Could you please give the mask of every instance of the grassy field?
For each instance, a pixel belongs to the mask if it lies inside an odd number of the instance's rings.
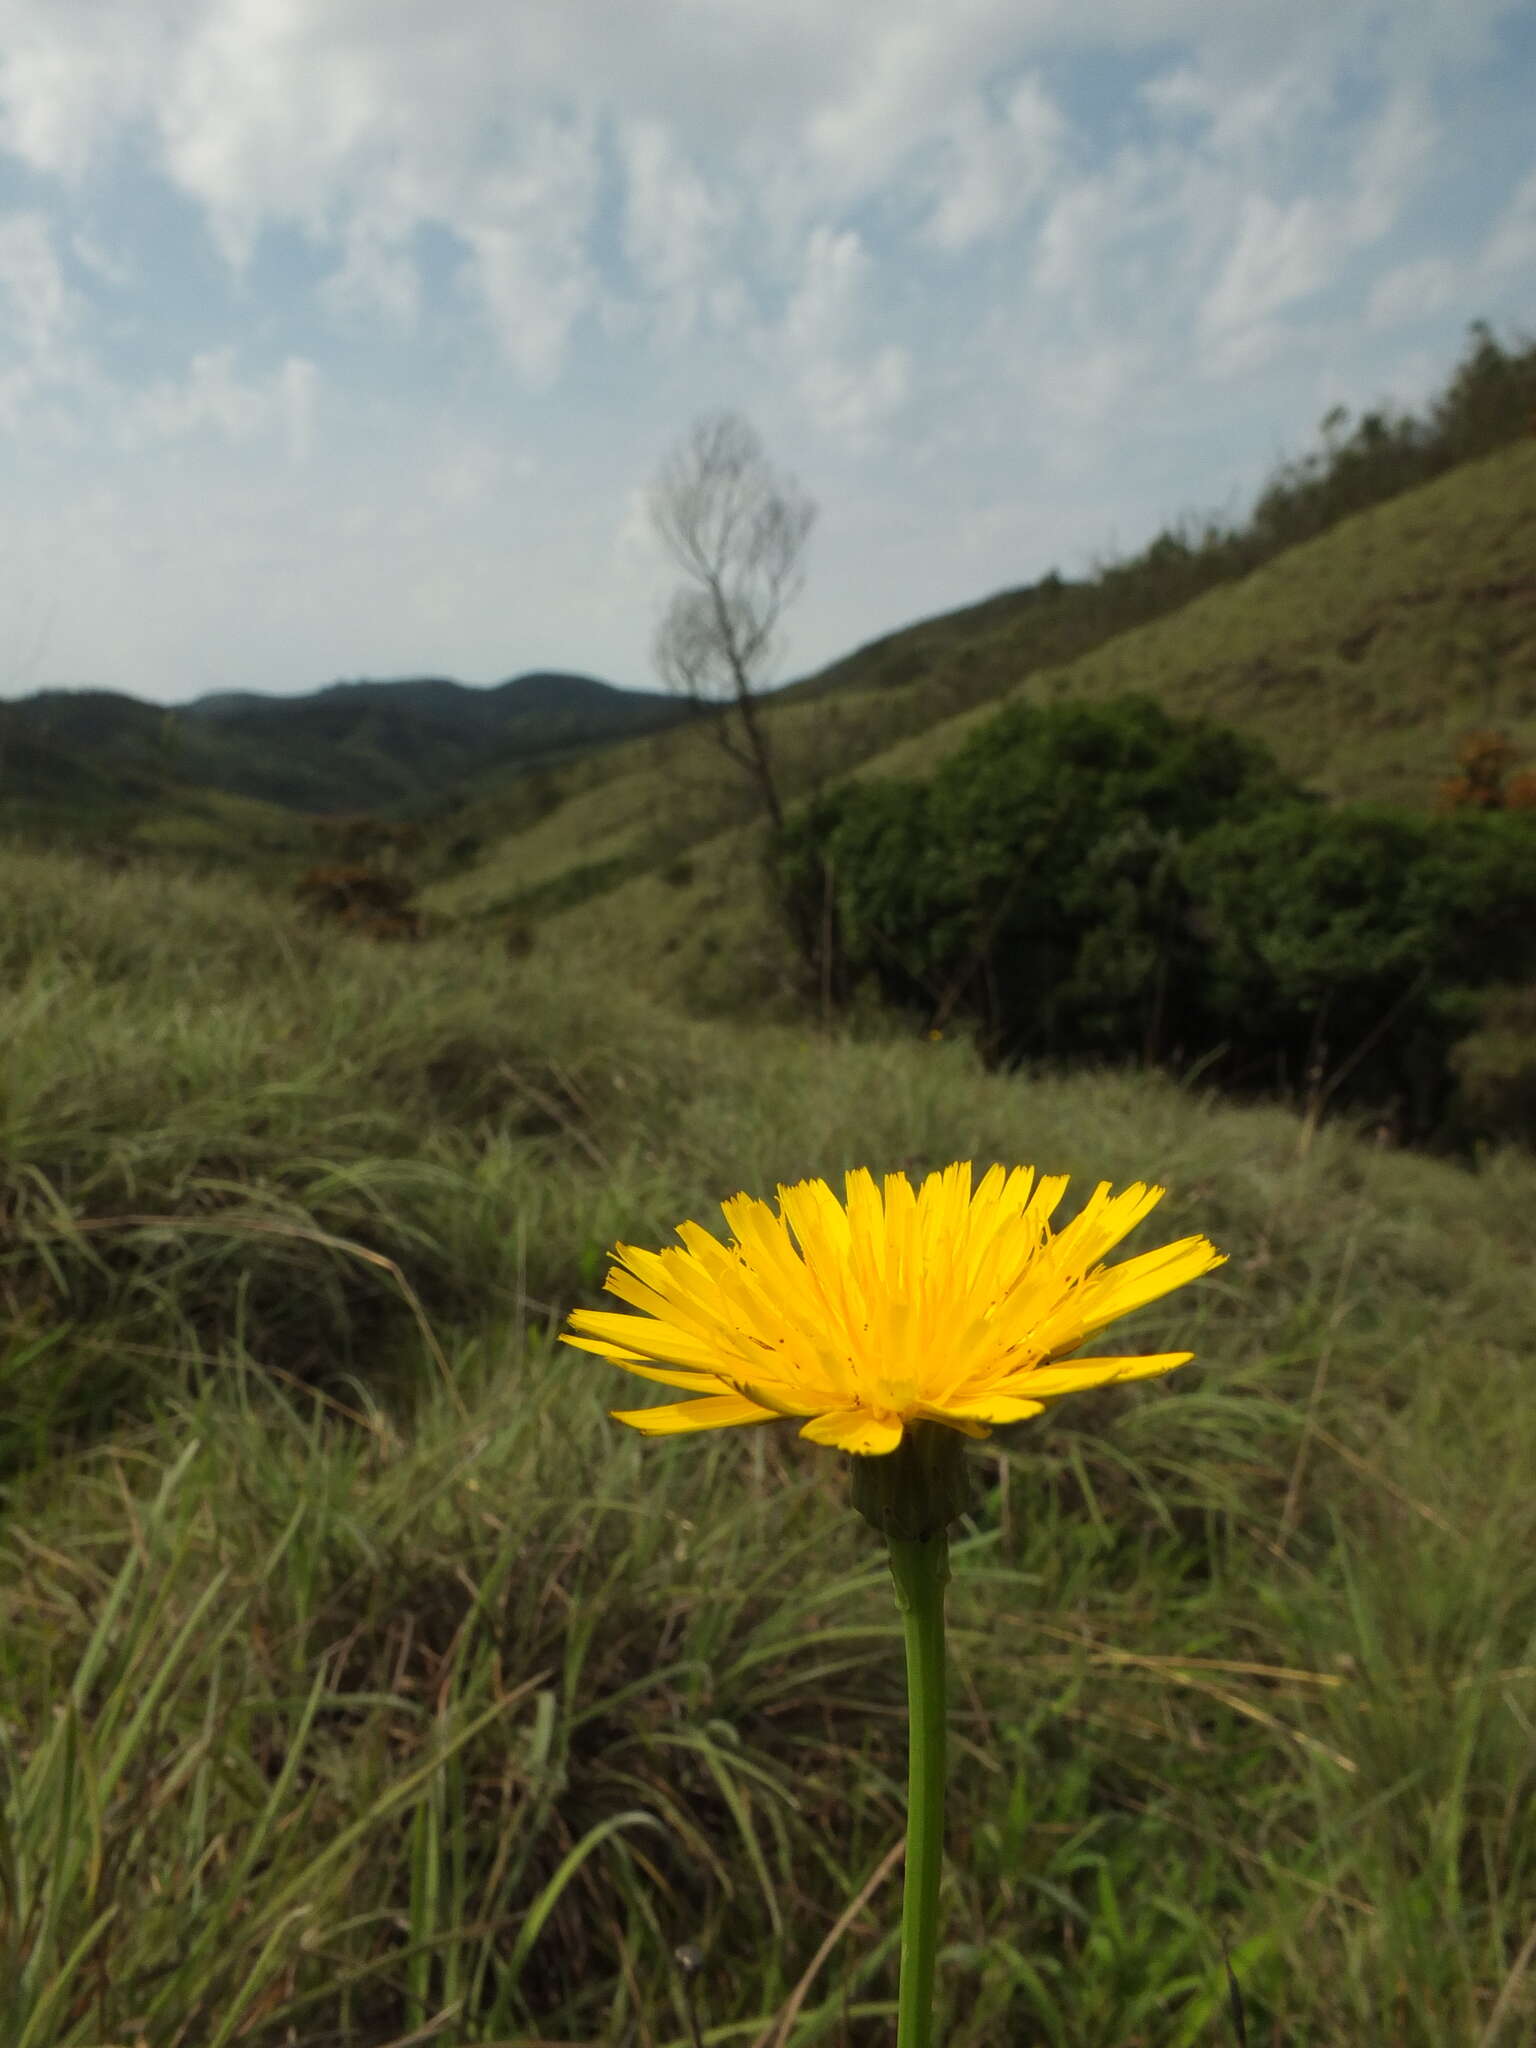
[[[1531,1158],[1498,1152],[1468,1172],[1135,1075],[989,1075],[962,1044],[683,1017],[543,946],[522,962],[461,932],[395,950],[329,934],[241,886],[6,850],[0,939],[0,1541],[0,2039],[10,2048],[372,2048],[423,2041],[689,2048],[680,1943],[703,1959],[690,1981],[704,2042],[869,2048],[890,2038],[902,1759],[900,1634],[874,1540],[847,1510],[841,1461],[777,1432],[646,1444],[605,1418],[637,1383],[552,1341],[566,1308],[595,1298],[614,1237],[654,1244],[731,1192],[810,1174],[1000,1159],[1172,1191],[1142,1241],[1205,1230],[1232,1255],[1226,1268],[1125,1328],[1128,1348],[1192,1345],[1199,1358],[1169,1383],[1088,1397],[977,1448],[978,1506],[956,1549],[953,1804],[940,1983],[948,2048],[1183,2048],[1232,2041],[1221,1959],[1231,1953],[1254,2047],[1515,2048],[1536,2029],[1536,1537]]]

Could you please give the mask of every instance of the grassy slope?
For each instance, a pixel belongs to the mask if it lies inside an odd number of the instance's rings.
[[[1536,1613],[1530,1159],[1491,1157],[1476,1177],[1431,1163],[1128,1077],[1028,1081],[980,1073],[964,1049],[680,1020],[627,989],[439,940],[406,952],[333,942],[231,884],[100,875],[72,861],[8,855],[0,989],[4,1450],[15,1471],[0,1592],[5,1899],[0,1901],[0,2035],[44,2044],[328,2040],[370,2048],[426,2026],[465,2043],[523,2036],[683,2048],[667,1954],[694,1941],[711,2040],[757,2041],[857,1888],[888,1871],[806,1986],[795,2042],[866,2048],[886,2038],[900,1763],[898,1635],[877,1558],[844,1507],[838,1462],[780,1433],[643,1445],[601,1415],[635,1383],[546,1339],[561,1308],[592,1288],[614,1236],[652,1242],[732,1189],[803,1173],[1026,1157],[1079,1178],[1165,1178],[1174,1192],[1141,1241],[1198,1227],[1231,1251],[1229,1267],[1126,1332],[1135,1345],[1193,1344],[1200,1362],[1169,1382],[1071,1404],[986,1446],[954,1588],[956,1744],[943,1980],[949,2048],[1027,2039],[1054,2048],[1188,2048],[1221,2038],[1220,1941],[1231,1944],[1256,2040],[1512,2048],[1536,2025],[1536,1980],[1515,1961],[1535,1910]],[[73,1419],[95,1437],[80,1459],[46,1461],[49,1434]]]
[[[794,701],[772,715],[791,789],[804,790],[815,767],[856,756],[858,772],[921,775],[982,724],[998,700],[942,716],[957,671],[996,678],[1001,701],[1013,694],[1097,698],[1143,689],[1179,714],[1208,716],[1262,737],[1289,771],[1334,796],[1427,806],[1467,732],[1492,724],[1508,730],[1529,764],[1536,759],[1536,443],[1487,458],[1352,519],[1251,574],[1060,669],[1029,670],[1026,632],[1016,619],[986,630],[987,609],[961,615],[950,651],[927,629],[933,668],[924,680],[878,695]],[[704,836],[709,816],[701,803],[674,833],[674,845],[697,829],[691,884],[668,884],[651,849],[656,817],[671,816],[663,781],[649,758],[629,749],[612,755],[604,779],[542,822],[537,840],[505,839],[481,869],[442,893],[444,907],[472,907],[480,887],[513,894],[527,853],[545,880],[599,839],[608,857],[627,850],[637,873],[549,922],[549,944],[611,965],[644,986],[714,1007],[782,1000],[794,968],[756,884],[756,836],[731,827]],[[703,740],[693,738],[693,778],[703,781]]]
[[[285,883],[314,857],[314,838],[310,820],[280,807],[214,790],[161,784],[126,795],[115,783],[80,780],[66,792],[42,799],[0,791],[0,841],[40,848],[88,849],[113,861],[166,855],[180,864],[245,872]]]
[[[1177,714],[1206,716],[1262,738],[1289,772],[1333,796],[1427,807],[1467,731],[1493,726],[1507,730],[1528,760],[1536,750],[1536,441],[1463,468],[1296,547],[1237,584],[1213,591],[1173,616],[1122,634],[1092,655],[1029,679],[1027,694],[1090,699],[1144,689]],[[984,710],[954,718],[881,758],[881,771],[918,773],[975,727]]]

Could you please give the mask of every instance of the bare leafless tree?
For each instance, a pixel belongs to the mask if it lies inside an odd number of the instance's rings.
[[[656,667],[669,688],[711,712],[714,730],[728,754],[749,774],[775,827],[783,824],[783,806],[757,701],[772,672],[781,615],[802,586],[802,558],[817,508],[796,483],[771,468],[755,430],[739,414],[723,413],[700,418],[662,467],[649,497],[653,525],[666,550],[688,580],[673,593],[653,645]]]

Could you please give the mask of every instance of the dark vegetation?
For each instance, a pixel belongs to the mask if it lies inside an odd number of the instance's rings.
[[[1011,706],[986,723],[927,780],[849,783],[812,803],[779,842],[779,872],[786,905],[817,986],[844,1000],[864,981],[938,1031],[963,1017],[993,1059],[1156,1063],[1309,1104],[1372,1110],[1399,1136],[1418,1141],[1488,1135],[1456,1088],[1455,1048],[1476,1023],[1483,991],[1536,979],[1536,812],[1472,804],[1448,816],[1418,817],[1371,807],[1328,807],[1287,782],[1262,747],[1206,723],[1174,720],[1144,697],[1102,705]]]
[[[49,780],[66,790],[96,783],[148,797],[191,785],[312,813],[422,805],[482,776],[554,765],[614,740],[669,728],[690,716],[690,707],[666,695],[620,689],[581,675],[526,674],[492,688],[473,688],[443,679],[340,683],[306,695],[277,699],[242,693],[208,696],[172,710],[106,690],[48,690],[1,708],[0,794],[37,794],[37,762],[47,761]],[[6,767],[6,752],[24,744],[36,751]]]

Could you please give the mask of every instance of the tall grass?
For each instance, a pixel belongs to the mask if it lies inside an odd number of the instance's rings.
[[[1224,1952],[1241,1982],[1250,2042],[1516,2048],[1536,2021],[1535,1531],[1530,1160],[1494,1154],[1474,1174],[1213,1102],[1135,1075],[1011,1078],[981,1073],[965,1048],[682,1021],[611,984],[438,941],[400,952],[329,938],[233,887],[94,875],[70,862],[8,855],[0,967],[0,1269],[6,1520],[0,1594],[0,2039],[19,2046],[560,2041],[689,2048],[688,1996],[708,2042],[872,2048],[890,2032],[902,1749],[900,1646],[881,1563],[846,1508],[838,1461],[777,1432],[644,1444],[605,1420],[633,1383],[551,1342],[563,1309],[597,1289],[614,1236],[653,1242],[735,1189],[863,1162],[920,1169],[970,1155],[1171,1186],[1155,1230],[1205,1229],[1234,1256],[1195,1296],[1141,1319],[1136,1341],[1192,1343],[1199,1359],[1165,1387],[1090,1396],[980,1447],[953,1595],[955,1752],[941,2036],[957,2048],[1177,2048],[1230,2039]]]

